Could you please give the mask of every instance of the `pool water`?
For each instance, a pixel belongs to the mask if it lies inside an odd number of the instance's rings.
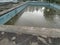
[[[14,25],[27,26],[40,27],[53,28],[60,28],[60,15],[58,14],[57,14],[56,10],[50,8],[38,6],[28,6],[24,11],[20,17],[18,16],[19,14],[15,17],[19,18],[14,22],[13,20],[17,19],[15,18],[9,23],[5,23],[9,25],[12,23],[13,23],[15,24]],[[13,24],[12,24],[12,25],[13,25]]]

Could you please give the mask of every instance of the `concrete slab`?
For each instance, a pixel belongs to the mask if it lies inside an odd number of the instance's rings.
[[[21,26],[17,26],[7,25],[3,25],[1,26],[0,27],[0,31],[11,32],[17,33],[18,34],[25,33],[26,34],[30,34],[34,35],[39,36],[39,35],[46,38],[48,37],[59,38],[60,38],[60,29],[56,29],[52,28],[53,29],[49,28],[45,28],[35,27],[31,27]]]

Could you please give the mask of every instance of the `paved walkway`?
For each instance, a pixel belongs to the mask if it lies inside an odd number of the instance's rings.
[[[0,6],[0,12],[6,10],[11,9],[9,8],[13,8],[23,3],[24,2],[19,2],[21,3],[17,3],[13,4],[13,3],[5,5]]]
[[[16,45],[17,44],[17,45],[20,45],[21,44],[21,45],[29,45],[30,44],[30,45],[40,45],[40,44],[45,45],[45,44],[47,45],[50,44],[50,43],[54,45],[56,44],[57,45],[57,44],[60,45],[60,29],[40,28],[39,27],[26,27],[26,26],[22,27],[21,26],[12,26],[12,25],[9,25],[10,26],[6,25],[4,26],[4,25],[0,26],[0,31],[2,31],[2,32],[0,32],[0,45],[9,45],[10,44],[10,45]],[[30,38],[32,42],[31,43],[28,43],[28,42],[30,42]],[[4,38],[1,40],[1,38]],[[36,40],[37,42],[35,42]],[[28,44],[26,44],[27,42]],[[49,40],[49,43],[48,43]],[[1,34],[3,34],[1,35]],[[23,35],[23,34],[25,34]],[[53,37],[51,38],[51,37]],[[16,42],[16,41],[18,41]],[[7,34],[7,35],[6,35]],[[20,36],[20,37],[19,36]],[[8,40],[9,39],[9,40]],[[17,40],[16,39],[17,39]],[[12,41],[11,40],[12,40]],[[51,42],[52,42],[52,43]],[[59,44],[58,43],[59,43]]]
[[[60,29],[56,29],[52,28],[54,29],[48,28],[43,28],[33,27],[29,27],[23,26],[25,27],[17,26],[10,26],[6,25],[8,26],[0,26],[0,31],[5,31],[9,32],[20,33],[21,34],[22,33],[35,35],[40,35],[44,37],[54,37],[55,38],[60,37]]]

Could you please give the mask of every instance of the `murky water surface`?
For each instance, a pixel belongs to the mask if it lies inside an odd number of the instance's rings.
[[[8,23],[5,24],[11,24],[23,26],[27,26],[40,27],[53,28],[60,28],[60,15],[57,14],[55,10],[49,8],[37,6],[31,6],[27,7],[24,11],[25,12],[21,14],[23,15],[19,14],[16,16],[15,17],[14,19],[13,19]],[[20,17],[18,16],[21,15]]]

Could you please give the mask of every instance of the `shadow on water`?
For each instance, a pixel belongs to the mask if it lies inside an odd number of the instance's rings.
[[[56,16],[55,12],[56,14],[56,11],[48,8],[47,7],[44,11],[44,16],[46,20],[50,21],[54,21],[54,17]]]

